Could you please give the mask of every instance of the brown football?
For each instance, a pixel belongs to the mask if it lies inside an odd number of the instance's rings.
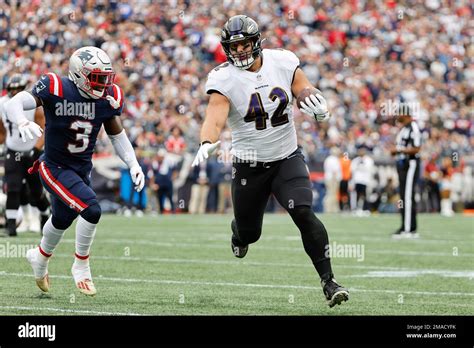
[[[306,87],[308,88],[304,88],[297,97],[297,104],[298,108],[301,108],[300,103],[305,101],[306,97],[309,97],[312,93],[313,95],[320,94],[322,95],[322,92],[318,89],[314,87]]]

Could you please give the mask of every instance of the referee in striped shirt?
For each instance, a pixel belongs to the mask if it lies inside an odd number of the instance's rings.
[[[399,178],[401,203],[399,206],[402,220],[400,228],[393,233],[393,238],[418,238],[416,214],[415,189],[418,180],[420,168],[421,133],[417,124],[413,119],[412,109],[403,104],[399,109],[400,113],[397,119],[401,126],[401,128],[396,138],[396,146],[391,150],[391,154],[396,156],[396,160],[397,170]]]

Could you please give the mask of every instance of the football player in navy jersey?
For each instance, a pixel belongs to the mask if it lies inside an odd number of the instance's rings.
[[[27,258],[32,267],[38,287],[46,293],[49,289],[48,262],[65,231],[79,215],[76,227],[75,259],[71,270],[76,285],[82,293],[93,296],[97,293],[92,280],[89,262],[89,253],[101,214],[101,210],[94,192],[90,186],[90,178],[92,166],[92,155],[98,133],[103,125],[119,157],[128,165],[136,191],[142,191],[144,184],[144,175],[137,161],[134,150],[120,122],[120,117],[124,104],[124,96],[121,88],[114,83],[115,74],[110,59],[104,51],[95,47],[82,47],[73,53],[69,62],[69,77],[63,77],[50,73],[43,75],[30,92],[22,91],[5,104],[5,108],[8,119],[17,124],[23,140],[41,136],[42,130],[40,126],[25,117],[25,111],[43,106],[46,120],[45,129],[45,152],[30,170],[31,172],[39,170],[43,185],[51,194],[52,215],[43,227],[43,236],[39,246],[27,252]]]

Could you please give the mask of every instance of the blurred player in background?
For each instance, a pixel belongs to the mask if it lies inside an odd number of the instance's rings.
[[[353,206],[353,210],[357,213],[361,215],[364,211],[368,211],[367,191],[370,186],[374,187],[374,180],[375,168],[374,161],[367,153],[367,149],[364,145],[360,145],[357,151],[357,156],[352,160],[351,165],[352,181],[355,191],[355,198]]]
[[[5,175],[6,191],[7,195],[6,208],[6,234],[9,236],[17,236],[17,226],[18,212],[21,202],[23,207],[23,214],[29,218],[26,210],[28,199],[31,203],[32,207],[37,207],[41,215],[41,227],[45,224],[49,216],[49,202],[40,180],[38,173],[28,175],[28,170],[39,157],[41,155],[44,144],[44,137],[42,136],[37,139],[22,139],[17,124],[13,123],[5,116],[4,104],[27,87],[27,79],[20,74],[13,74],[7,82],[7,90],[8,94],[0,99],[0,112],[2,119],[0,123],[0,143],[6,143]],[[25,111],[24,115],[28,121],[36,122],[40,127],[44,127],[45,121],[44,113],[42,108]]]
[[[232,134],[232,153],[234,157],[232,180],[232,194],[235,218],[231,224],[232,233],[231,246],[235,256],[241,258],[247,254],[249,244],[256,242],[261,234],[264,211],[271,193],[288,212],[301,232],[304,247],[319,274],[324,293],[330,307],[348,300],[349,292],[335,281],[327,249],[329,241],[326,229],[312,211],[312,188],[307,167],[298,144],[292,112],[293,95],[298,97],[304,89],[313,87],[299,67],[299,59],[292,52],[279,49],[262,49],[260,32],[257,23],[247,16],[238,15],[230,18],[225,24],[221,34],[221,42],[228,60],[209,73],[206,88],[210,98],[201,132],[201,145],[192,166],[200,166],[218,147],[220,134],[228,119]],[[330,117],[324,98],[320,95],[312,95],[305,100],[302,111],[312,116],[319,122],[325,121]]]
[[[48,262],[65,231],[77,217],[76,232],[75,259],[71,270],[77,288],[86,295],[95,295],[96,291],[91,274],[89,262],[89,253],[101,214],[101,210],[95,193],[90,186],[92,163],[92,156],[98,133],[103,125],[119,157],[128,165],[132,179],[137,191],[141,191],[144,185],[144,175],[135,155],[134,150],[123,128],[119,117],[122,113],[124,97],[121,88],[113,83],[115,74],[110,59],[106,53],[100,49],[88,46],[80,48],[73,53],[69,61],[69,77],[61,77],[53,73],[46,74],[36,83],[31,92],[21,91],[4,106],[9,121],[16,124],[24,142],[42,134],[41,126],[29,119],[24,113],[42,106],[46,115],[45,136],[45,152],[30,170],[33,172],[39,170],[44,187],[50,192],[52,201],[52,215],[43,227],[43,237],[39,246],[27,252],[27,258],[33,269],[38,287],[46,293],[49,289]]]

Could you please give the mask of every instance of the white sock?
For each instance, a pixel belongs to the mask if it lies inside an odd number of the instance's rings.
[[[56,247],[59,243],[65,231],[65,230],[56,229],[52,223],[52,217],[50,217],[45,224],[43,228],[43,236],[40,243],[40,247],[46,255],[51,255]]]
[[[453,213],[452,207],[452,203],[451,199],[447,198],[441,200],[441,213],[447,215]]]
[[[31,217],[30,210],[31,206],[28,204],[26,205],[21,205],[22,214],[23,218],[26,222],[30,222],[29,221]]]
[[[30,207],[29,211],[29,218],[32,220],[38,220],[40,215],[40,212],[38,208],[36,207]]]
[[[79,217],[76,224],[76,259],[80,259],[84,260],[88,258],[91,246],[96,232],[96,228],[97,224],[90,223],[80,216]]]
[[[5,214],[7,219],[12,219],[16,220],[18,215],[18,210],[16,209],[6,209]]]

